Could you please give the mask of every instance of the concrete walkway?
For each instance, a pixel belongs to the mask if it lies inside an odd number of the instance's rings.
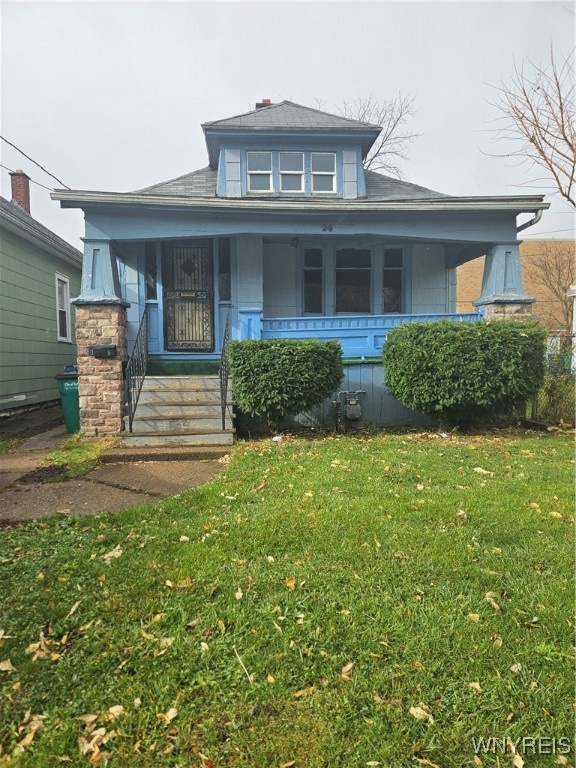
[[[0,525],[7,525],[55,514],[80,514],[117,511],[141,504],[148,504],[205,483],[220,472],[226,465],[224,448],[172,449],[125,449],[121,447],[111,448],[102,455],[100,464],[84,478],[55,482],[42,482],[42,475],[50,473],[48,456],[64,444],[68,436],[63,425],[53,427],[53,415],[47,410],[44,423],[49,428],[25,439],[19,446],[0,456]],[[13,420],[0,421],[0,437],[13,437],[42,429],[42,417],[37,411],[35,416],[22,417],[20,430]]]

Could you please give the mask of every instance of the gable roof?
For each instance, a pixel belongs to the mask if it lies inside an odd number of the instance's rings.
[[[17,204],[0,196],[0,219],[1,225],[29,240],[35,241],[66,261],[79,268],[82,264],[83,254],[71,245],[32,217]]]
[[[227,129],[271,130],[278,131],[304,130],[339,131],[375,131],[379,134],[383,127],[374,124],[336,115],[285,100],[276,104],[261,107],[246,113],[223,119],[207,122],[201,125],[205,132],[208,128]]]

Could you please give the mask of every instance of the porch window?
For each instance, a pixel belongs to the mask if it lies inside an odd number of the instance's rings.
[[[304,313],[317,314],[323,314],[323,254],[321,248],[310,248],[304,250]]]
[[[302,152],[279,152],[280,191],[285,192],[303,192],[303,181],[304,165]]]
[[[403,274],[403,253],[402,248],[386,248],[384,252],[382,293],[383,309],[383,313],[402,313]]]
[[[332,193],[336,191],[335,185],[336,177],[336,157],[335,153],[312,153],[311,154],[312,193]]]
[[[272,179],[272,152],[247,152],[248,191],[253,192],[273,192]]]
[[[231,276],[230,253],[230,238],[219,238],[218,243],[218,274],[219,300],[227,302],[231,301]]]
[[[146,300],[157,300],[157,267],[156,244],[157,243],[148,241],[145,245],[146,277]]]
[[[371,310],[370,294],[372,263],[372,255],[370,249],[345,248],[336,251],[335,278],[335,313],[360,313],[369,314]]]
[[[69,278],[56,274],[55,278],[56,286],[57,333],[57,341],[71,342],[70,304]]]

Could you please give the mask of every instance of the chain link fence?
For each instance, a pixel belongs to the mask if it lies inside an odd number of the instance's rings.
[[[562,423],[567,424],[575,424],[575,411],[576,395],[573,345],[576,341],[573,336],[549,336],[546,359],[546,371],[542,387],[534,398],[528,402],[526,416],[531,419],[547,423],[553,425]]]

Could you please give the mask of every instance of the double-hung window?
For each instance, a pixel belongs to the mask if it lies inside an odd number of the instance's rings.
[[[255,152],[251,151],[247,153],[247,166],[248,188],[248,192],[273,192],[272,175],[272,152]]]
[[[304,177],[304,157],[302,152],[279,152],[280,192],[304,192],[304,187],[303,183]]]
[[[403,273],[403,252],[402,248],[384,248],[383,273],[382,291],[383,313],[402,313]]]
[[[70,301],[69,281],[67,277],[56,274],[55,280],[56,282],[56,300],[57,322],[57,337],[58,341],[71,342]]]
[[[313,152],[311,155],[311,161],[312,193],[334,193],[336,190],[336,157],[335,153]]]
[[[371,288],[372,254],[370,249],[345,248],[336,250],[335,275],[335,313],[360,313],[369,314],[371,310]]]
[[[321,248],[306,248],[304,252],[304,268],[303,272],[304,282],[304,313],[317,314],[323,314],[324,309],[323,298],[323,252]]]

